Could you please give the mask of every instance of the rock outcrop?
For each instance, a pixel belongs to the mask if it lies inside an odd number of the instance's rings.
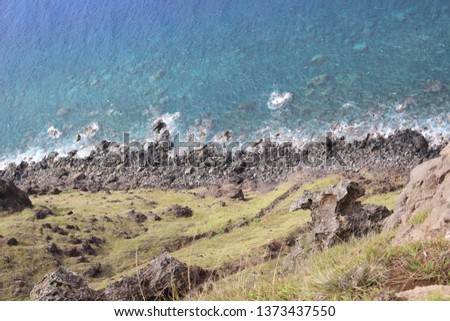
[[[29,198],[27,193],[17,188],[13,182],[0,179],[0,211],[6,211],[15,212],[20,211],[26,208],[30,208],[33,206],[31,201]]]
[[[123,277],[119,280],[107,286],[104,291],[105,298],[108,300],[122,301],[151,300],[172,300],[182,298],[190,289],[203,282],[209,276],[209,272],[196,267],[189,267],[175,258],[171,257],[166,254],[163,254],[150,262],[148,266],[138,271],[135,275],[128,277]]]
[[[429,300],[434,297],[440,300],[450,300],[450,286],[440,285],[432,285],[426,286],[417,287],[413,289],[405,291],[399,292],[396,296],[398,300],[414,301],[425,300]]]
[[[346,180],[325,190],[313,193],[309,192],[305,192],[298,200],[292,203],[291,207],[291,211],[295,211],[301,209],[307,209],[311,210],[312,222],[312,232],[315,246],[321,249],[328,248],[339,242],[345,241],[354,236],[360,236],[365,234],[372,230],[377,230],[381,229],[383,220],[392,213],[384,206],[364,205],[357,201],[358,198],[364,195],[365,191],[357,183]]]
[[[98,294],[88,286],[83,278],[77,274],[63,267],[59,267],[57,271],[47,275],[42,280],[42,281],[35,285],[30,294],[30,298],[33,300],[44,301],[90,301],[98,299]]]
[[[450,240],[450,144],[441,151],[440,157],[433,159],[422,164],[413,169],[410,175],[410,180],[399,197],[396,203],[393,215],[386,220],[384,227],[389,230],[399,227],[398,233],[394,239],[394,243],[398,244],[406,240],[416,240],[425,239],[433,237],[445,237]]]

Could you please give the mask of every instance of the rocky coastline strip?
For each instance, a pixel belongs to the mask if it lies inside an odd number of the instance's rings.
[[[289,142],[278,144],[267,139],[247,144],[246,148],[222,149],[228,151],[219,153],[217,143],[204,144],[197,148],[178,154],[174,154],[174,144],[166,137],[159,141],[141,145],[133,142],[123,145],[113,142],[103,141],[85,158],[77,157],[77,151],[72,151],[66,156],[59,157],[55,151],[38,162],[11,164],[4,170],[0,172],[0,179],[11,181],[29,194],[56,194],[68,189],[94,192],[113,190],[126,190],[140,188],[162,188],[185,189],[229,183],[236,184],[249,183],[255,186],[283,182],[294,172],[327,174],[358,171],[366,169],[373,171],[396,171],[407,177],[411,169],[427,160],[437,157],[443,146],[431,146],[420,133],[408,129],[397,132],[386,138],[369,135],[364,139],[356,141],[347,141],[343,138],[328,137],[313,144],[308,144],[301,149],[293,146]]]

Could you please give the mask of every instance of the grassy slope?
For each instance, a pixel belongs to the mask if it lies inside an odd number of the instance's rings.
[[[320,288],[321,278],[330,279],[340,271],[352,271],[348,257],[358,258],[352,267],[365,266],[373,261],[367,257],[376,247],[383,251],[388,245],[389,235],[380,235],[368,237],[362,241],[338,246],[326,252],[311,255],[294,273],[281,270],[283,257],[254,265],[265,252],[265,246],[273,241],[295,235],[310,218],[308,211],[289,213],[289,204],[306,190],[319,190],[338,182],[339,177],[329,177],[305,184],[275,205],[265,216],[257,218],[259,211],[271,205],[275,200],[293,187],[294,182],[285,183],[268,192],[245,191],[247,201],[234,201],[227,197],[198,197],[205,190],[179,191],[138,190],[127,192],[98,193],[94,194],[67,191],[59,195],[34,197],[33,202],[37,207],[47,206],[57,214],[40,221],[34,220],[32,209],[0,219],[0,247],[2,255],[0,259],[0,299],[27,299],[30,288],[43,276],[61,264],[81,274],[95,263],[102,263],[103,271],[97,278],[87,278],[93,288],[100,289],[113,280],[132,273],[179,240],[214,231],[216,236],[190,242],[171,254],[187,263],[209,268],[218,268],[238,262],[250,262],[249,267],[215,283],[207,292],[191,294],[191,299],[296,299],[325,298],[329,299],[350,298],[373,298],[387,289],[370,290],[367,294],[355,293],[346,290],[342,293],[333,288],[333,284]],[[95,256],[85,255],[90,262],[80,263],[78,259],[59,255],[53,256],[44,250],[48,236],[60,248],[64,250],[74,247],[70,242],[71,237],[85,239],[91,235],[104,239],[105,243],[99,247],[94,246],[97,252]],[[151,211],[163,217],[162,221],[148,220],[140,225],[132,221],[123,213],[132,208],[147,214]],[[193,208],[194,217],[178,219],[163,214],[165,209],[175,203]],[[392,209],[399,192],[369,196],[364,203],[384,204]],[[59,226],[70,233],[67,237],[40,227],[44,223]],[[4,244],[9,236],[19,239],[19,246],[9,247]],[[249,224],[226,233],[225,228],[245,221]],[[66,229],[67,224],[79,226],[79,231]],[[228,205],[221,207],[218,201],[223,201]],[[67,215],[70,210],[73,214]]]

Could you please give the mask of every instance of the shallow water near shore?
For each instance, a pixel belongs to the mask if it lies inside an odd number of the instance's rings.
[[[151,124],[162,117],[172,133],[192,134],[199,140],[207,141],[215,138],[226,130],[233,130],[233,140],[255,139],[269,133],[298,142],[322,136],[328,131],[351,138],[371,132],[390,133],[395,129],[407,127],[418,129],[431,139],[448,139],[450,126],[450,58],[450,3],[446,1],[298,1],[294,0],[248,1],[116,1],[71,1],[56,3],[45,1],[0,1],[0,159],[4,163],[34,156],[38,158],[55,149],[63,152],[88,146],[102,139],[121,140],[124,132],[130,133],[132,140],[155,139]],[[273,97],[286,97],[286,102],[273,104]]]

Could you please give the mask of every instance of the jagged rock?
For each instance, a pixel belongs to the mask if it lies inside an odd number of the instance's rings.
[[[20,211],[24,209],[33,207],[31,200],[29,198],[27,193],[21,190],[15,186],[13,182],[7,181],[0,179],[0,211],[10,211],[15,212]]]
[[[44,246],[45,251],[53,255],[58,255],[62,254],[62,253],[61,249],[58,248],[56,244],[52,242],[51,244],[48,244]]]
[[[167,127],[167,124],[161,119],[157,120],[153,125],[153,131],[159,134],[161,131],[163,129]]]
[[[85,242],[83,242],[81,246],[81,249],[82,253],[89,255],[96,255],[96,251],[95,250],[89,243]]]
[[[356,201],[359,197],[363,196],[365,192],[357,183],[346,180],[325,190],[313,193],[309,192],[305,192],[298,200],[292,203],[291,207],[291,211],[295,211],[301,209],[307,209],[311,210],[312,222],[312,232],[315,245],[319,248],[328,248],[339,242],[346,241],[352,236],[360,236],[365,234],[371,230],[377,230],[381,228],[383,220],[392,213],[384,206],[366,205],[362,205],[361,202]]]
[[[384,226],[386,230],[391,230],[400,227],[393,241],[395,245],[401,243],[405,240],[417,240],[435,237],[444,237],[450,240],[450,144],[441,151],[440,157],[434,159],[426,162],[414,168],[411,172],[409,181],[397,200],[393,215],[387,219]]]
[[[137,210],[132,209],[125,213],[127,217],[134,221],[136,223],[142,223],[146,221],[147,220],[147,216],[145,214],[135,211]]]
[[[72,177],[73,181],[80,181],[86,179],[86,175],[83,173],[77,173]]]
[[[152,212],[149,213],[150,217],[152,217],[154,221],[161,221],[162,219],[160,216]]]
[[[78,257],[82,255],[82,254],[79,250],[79,249],[75,247],[71,247],[70,249],[66,250],[64,254],[68,256],[69,257]]]
[[[45,276],[42,281],[35,285],[30,294],[30,298],[33,300],[44,301],[90,301],[98,299],[97,293],[88,286],[83,278],[77,274],[61,266],[58,270]]]
[[[241,188],[240,190],[239,188],[238,192],[230,197],[232,199],[241,200],[241,201],[245,200],[245,196]]]
[[[91,265],[85,272],[84,270],[84,275],[89,277],[93,278],[97,277],[102,273],[103,269],[102,265],[99,263]]]
[[[176,204],[166,210],[165,214],[173,215],[178,218],[184,217],[185,218],[190,217],[193,215],[193,211],[188,207],[184,207]]]
[[[12,164],[0,173],[0,180],[13,181],[20,188],[30,194],[44,195],[67,189],[77,189],[81,191],[122,190],[141,188],[155,188],[168,187],[176,189],[194,188],[202,186],[213,186],[225,183],[240,184],[251,181],[260,186],[286,180],[291,174],[299,169],[305,170],[310,168],[328,173],[351,169],[369,168],[373,171],[382,170],[396,170],[404,175],[410,171],[410,166],[415,166],[429,159],[437,157],[442,145],[427,145],[420,133],[409,130],[397,131],[389,137],[380,137],[376,135],[369,135],[362,140],[346,141],[343,137],[330,141],[321,141],[312,148],[301,148],[275,143],[268,140],[252,142],[254,150],[250,153],[217,153],[214,148],[173,155],[175,145],[164,141],[171,137],[169,132],[164,139],[157,139],[160,143],[152,143],[144,150],[137,151],[132,141],[124,147],[116,142],[102,142],[88,157],[58,156],[52,163],[46,158],[38,162]],[[250,155],[254,159],[265,160],[255,167],[247,162]],[[128,166],[145,166],[145,170],[126,170]],[[338,166],[329,166],[328,157]],[[142,165],[143,154],[147,153],[146,160]],[[442,137],[441,142],[447,141],[448,137]],[[324,161],[311,163],[315,159]],[[164,134],[164,128],[159,135]]]
[[[107,300],[121,301],[148,300],[172,300],[183,297],[190,289],[204,281],[209,275],[208,271],[203,270],[199,268],[190,268],[185,264],[175,258],[171,257],[166,254],[163,254],[150,262],[148,266],[140,270],[134,275],[130,277],[124,277],[106,287],[104,293]]]

